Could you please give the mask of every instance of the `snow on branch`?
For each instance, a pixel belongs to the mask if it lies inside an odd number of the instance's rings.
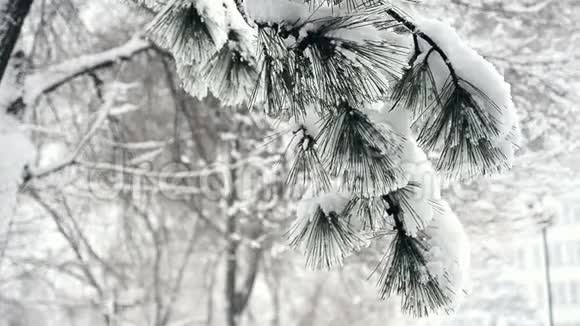
[[[59,171],[75,163],[82,150],[94,134],[109,112],[111,103],[107,102],[106,108],[103,112],[78,145],[75,151],[56,164],[42,169],[37,169],[30,165],[34,157],[35,150],[25,134],[20,129],[19,122],[13,117],[27,105],[34,103],[38,97],[55,89],[79,76],[91,71],[109,66],[121,60],[126,60],[137,54],[154,46],[150,42],[137,38],[133,38],[123,45],[100,53],[81,56],[55,65],[25,77],[24,84],[21,89],[10,89],[2,94],[2,103],[9,103],[7,110],[0,114],[0,147],[11,152],[1,156],[9,159],[4,160],[0,166],[0,177],[3,185],[0,191],[0,214],[6,214],[11,208],[18,189],[22,183],[37,178],[41,178]]]
[[[26,76],[23,87],[20,92],[14,92],[11,99],[8,100],[8,112],[16,113],[22,105],[26,106],[32,104],[42,95],[52,91],[64,84],[88,72],[107,67],[112,65],[120,61],[127,60],[137,54],[147,50],[153,48],[153,44],[138,37],[134,37],[127,42],[117,47],[101,52],[93,54],[83,55],[46,68],[30,75]]]
[[[4,113],[0,113],[0,157],[3,157],[0,161],[0,218],[10,216],[15,206],[16,200],[16,195],[22,182],[25,169],[33,160],[35,155],[35,149],[25,133],[20,126],[18,121],[12,117]]]

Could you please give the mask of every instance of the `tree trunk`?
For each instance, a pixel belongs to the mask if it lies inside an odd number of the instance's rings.
[[[237,262],[239,245],[238,232],[236,220],[236,216],[227,213],[226,228],[226,237],[227,241],[226,256],[225,294],[226,306],[226,326],[237,326],[237,321],[238,317],[236,305],[237,290],[236,290],[238,267]],[[236,170],[234,169],[229,171],[229,182],[230,188],[226,198],[228,207],[232,207],[237,197],[236,190],[237,177]],[[237,140],[233,144],[235,151],[239,150],[239,144]],[[229,162],[232,164],[236,161],[234,157],[230,156]]]
[[[226,232],[228,237],[228,243],[226,253],[226,277],[225,282],[226,310],[227,326],[237,326],[236,290],[237,259],[237,254],[239,243],[237,239],[235,239],[236,225],[235,216],[229,216],[227,222],[227,228]]]
[[[24,20],[30,9],[33,0],[0,0],[0,81],[1,81],[6,69],[10,57],[20,33]]]

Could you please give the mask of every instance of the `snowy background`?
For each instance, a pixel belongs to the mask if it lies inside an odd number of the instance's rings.
[[[511,85],[523,133],[513,170],[499,177],[447,185],[443,191],[471,238],[472,285],[457,313],[419,321],[401,316],[398,299],[379,301],[373,282],[366,281],[381,254],[363,254],[348,258],[342,270],[313,272],[304,267],[304,258],[289,248],[284,235],[294,216],[296,196],[280,196],[289,163],[281,159],[288,142],[273,136],[272,120],[219,106],[217,100],[195,101],[181,90],[171,57],[138,38],[150,16],[113,0],[44,0],[35,2],[16,49],[25,55],[14,55],[0,88],[0,108],[23,104],[22,124],[7,116],[0,117],[0,326],[112,325],[165,326],[224,325],[224,298],[233,295],[223,289],[232,269],[226,263],[233,245],[237,249],[235,274],[241,287],[235,291],[243,307],[243,325],[395,325],[544,326],[552,310],[555,326],[580,326],[580,196],[579,192],[580,101],[580,2],[571,0],[464,1],[425,0],[416,10],[446,22],[501,71]],[[32,168],[33,182],[21,189],[25,163]],[[237,223],[236,233],[228,233],[231,221]],[[370,250],[379,253],[384,249],[379,246]]]

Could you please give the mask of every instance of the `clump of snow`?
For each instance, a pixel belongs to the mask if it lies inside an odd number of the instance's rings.
[[[328,30],[327,36],[341,40],[357,42],[376,41],[384,41],[384,35],[378,31],[376,27],[369,23],[370,20],[380,20],[378,15],[373,15],[369,12],[361,13],[357,16],[347,12],[340,8],[331,8],[325,3],[313,10],[310,4],[286,0],[271,0],[267,1],[259,0],[246,0],[245,3],[249,14],[257,23],[270,25],[275,24],[286,26],[299,27],[298,35],[298,39],[302,39],[312,32],[319,30],[321,26],[332,25],[339,28]],[[348,16],[352,18],[346,18],[342,24],[335,22],[332,17]]]
[[[11,117],[5,114],[0,114],[0,156],[2,159],[0,161],[0,218],[8,216],[14,208],[16,199],[16,195],[24,174],[25,167],[31,163],[35,155],[35,149],[33,145],[20,128],[18,122]]]
[[[189,0],[188,2],[192,3],[202,18],[212,36],[212,38],[217,49],[227,42],[227,26],[228,24],[226,12],[223,1],[215,0]]]
[[[342,212],[348,203],[349,198],[343,194],[339,193],[334,193],[329,193],[323,194],[317,197],[317,201],[320,207],[326,215],[327,215],[333,212],[338,214],[342,213]]]
[[[305,134],[306,134],[314,138],[316,138],[319,134],[322,122],[322,118],[317,114],[312,106],[308,106],[310,107],[305,108],[304,113],[299,119],[291,121],[290,126],[292,131],[296,131],[304,128]]]
[[[313,217],[316,211],[319,207],[327,216],[331,213],[341,214],[345,208],[349,201],[349,197],[343,193],[333,192],[327,192],[329,193],[324,193],[312,198],[302,200],[299,204],[297,211],[297,215],[298,219],[308,220]]]
[[[236,41],[235,48],[242,51],[240,52],[246,60],[250,61],[254,60],[254,46],[256,33],[255,30],[250,27],[238,10],[233,0],[224,0],[224,4],[227,4],[226,12],[228,20],[227,23],[229,29],[235,31],[240,39]],[[230,42],[234,42],[231,39]]]
[[[38,169],[48,168],[57,164],[62,161],[62,158],[67,156],[69,150],[66,145],[62,142],[47,142],[40,147],[38,153],[38,160],[37,164],[35,168]]]
[[[422,185],[416,185],[407,189],[409,198],[407,198],[402,208],[403,212],[403,222],[406,234],[412,237],[417,237],[420,231],[424,230],[432,221],[434,214],[433,202],[426,196],[427,192],[423,190]]]
[[[402,209],[407,212],[403,214],[405,230],[410,236],[417,236],[418,232],[424,230],[432,221],[434,214],[434,203],[441,198],[440,193],[441,181],[437,173],[432,166],[425,153],[418,145],[410,129],[412,113],[404,108],[399,107],[391,109],[391,104],[389,103],[380,106],[368,107],[366,110],[368,116],[374,123],[381,124],[386,124],[395,132],[405,138],[401,152],[400,165],[404,171],[406,184],[401,186],[406,188],[406,202],[408,206]]]
[[[430,247],[426,256],[427,262],[427,267],[432,275],[437,279],[441,287],[446,291],[446,295],[450,298],[455,306],[460,305],[462,296],[469,287],[470,247],[468,237],[461,223],[457,217],[446,202],[440,201],[434,215],[432,223],[425,231],[426,238]]]
[[[267,1],[259,0],[246,0],[245,4],[249,14],[257,23],[262,23],[266,24],[275,23],[282,24],[297,25],[313,14],[309,11],[309,6],[299,3],[286,0],[271,0]]]

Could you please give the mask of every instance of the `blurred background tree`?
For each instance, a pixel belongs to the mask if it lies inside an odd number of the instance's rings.
[[[398,303],[378,302],[374,287],[365,281],[377,262],[365,256],[352,257],[349,266],[334,272],[312,272],[305,269],[303,260],[287,248],[283,233],[293,215],[294,196],[284,196],[286,138],[275,138],[274,123],[268,118],[221,106],[215,98],[200,102],[189,97],[180,89],[171,57],[154,45],[138,38],[149,17],[146,11],[136,12],[115,0],[36,0],[31,7],[0,86],[0,107],[19,116],[37,149],[38,172],[20,192],[18,208],[14,215],[0,216],[0,325],[20,326],[69,325],[230,325],[234,322],[247,325],[417,325],[399,315]],[[448,196],[472,235],[475,285],[464,308],[485,314],[508,315],[504,301],[514,305],[522,318],[539,319],[521,287],[500,282],[492,271],[508,271],[509,236],[537,231],[536,223],[552,216],[543,203],[547,194],[555,198],[575,188],[579,179],[575,166],[578,141],[577,107],[580,78],[578,69],[580,4],[575,1],[434,1],[422,3],[452,23],[476,48],[504,72],[513,89],[525,137],[513,171],[499,178],[449,186]]]

